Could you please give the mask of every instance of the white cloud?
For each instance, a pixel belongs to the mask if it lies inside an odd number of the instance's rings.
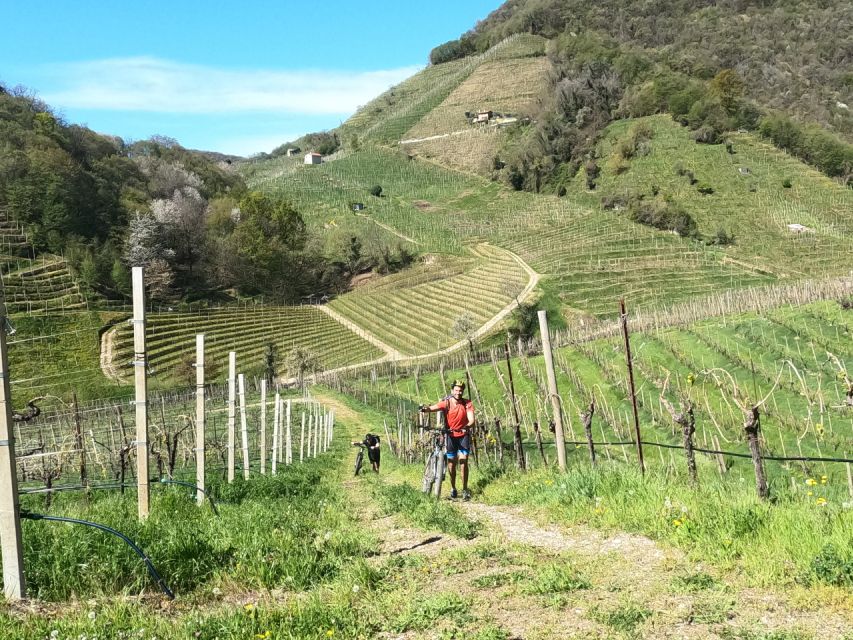
[[[58,88],[42,96],[47,102],[66,108],[121,110],[183,114],[211,114],[253,112],[316,114],[349,114],[388,88],[418,71],[420,67],[414,66],[385,70],[354,72],[326,70],[304,70],[294,71],[222,69],[181,63],[150,57],[134,57],[63,64],[50,69]]]

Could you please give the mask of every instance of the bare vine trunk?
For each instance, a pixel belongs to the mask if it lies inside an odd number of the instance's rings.
[[[754,466],[756,479],[756,486],[759,497],[763,500],[769,499],[769,491],[763,467],[763,463],[760,452],[759,440],[760,424],[759,408],[753,406],[747,416],[744,426]]]

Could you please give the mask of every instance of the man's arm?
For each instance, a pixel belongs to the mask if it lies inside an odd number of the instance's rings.
[[[422,405],[420,410],[423,412],[436,412],[444,409],[443,402],[441,401],[432,405]]]
[[[469,405],[467,409],[467,417],[468,421],[467,426],[469,428],[473,426],[475,422],[474,411],[473,405]]]

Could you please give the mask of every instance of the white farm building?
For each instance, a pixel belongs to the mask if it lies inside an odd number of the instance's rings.
[[[322,163],[322,154],[314,152],[309,152],[311,153],[306,154],[304,158],[304,164],[309,165],[316,165]]]

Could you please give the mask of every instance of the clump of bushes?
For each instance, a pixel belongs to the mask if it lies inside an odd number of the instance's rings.
[[[383,188],[379,185],[375,185],[370,188],[369,193],[373,196],[377,197],[381,197],[382,196]]]
[[[710,240],[708,244],[722,246],[730,245],[734,244],[735,240],[734,234],[727,232],[725,229],[721,228],[716,231],[716,232]]]
[[[673,202],[657,199],[653,200],[635,199],[629,203],[629,216],[633,221],[653,227],[661,230],[674,232],[680,236],[693,238],[698,237],[698,226],[696,222],[688,212],[680,206]]]
[[[714,188],[706,183],[701,183],[697,185],[697,189],[701,194],[705,195],[709,195],[714,193]]]
[[[792,188],[792,182],[790,178],[785,178],[782,183],[783,188],[788,189]]]

